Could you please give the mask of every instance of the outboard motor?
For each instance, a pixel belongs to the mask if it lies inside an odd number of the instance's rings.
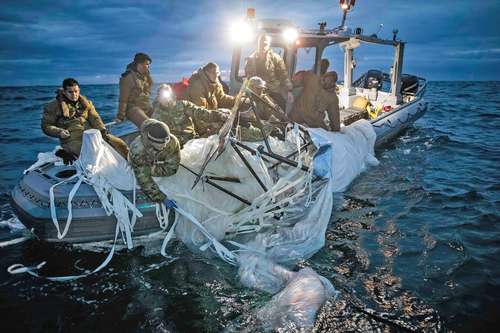
[[[379,89],[382,87],[383,79],[383,74],[381,71],[377,70],[369,70],[366,75],[366,78],[364,88],[370,89],[373,88]]]
[[[407,94],[409,93],[414,94],[416,93],[418,89],[419,83],[418,77],[417,77],[413,75],[406,74],[402,74],[401,77],[401,93],[403,94]]]

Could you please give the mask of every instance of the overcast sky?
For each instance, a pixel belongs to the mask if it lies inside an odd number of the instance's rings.
[[[180,1],[84,1],[48,1],[0,0],[0,86],[29,85],[58,85],[64,77],[73,76],[83,83],[117,83],[120,74],[136,52],[142,51],[151,55],[153,62],[151,69],[155,82],[177,81],[208,61],[216,61],[224,70],[230,66],[231,46],[227,31],[231,21],[243,16],[247,7],[255,7],[257,18],[282,18],[291,20],[301,27],[316,28],[319,21],[328,21],[328,29],[340,24],[341,14],[337,1],[286,0],[266,1],[209,0],[203,1],[186,0]],[[394,27],[399,28],[399,37],[408,42],[405,52],[404,72],[417,74],[432,80],[498,80],[500,71],[500,0],[474,0],[359,0],[347,19],[350,27],[362,26],[366,34],[376,32],[380,23],[385,24],[378,36],[389,38]],[[357,61],[367,67],[388,69],[390,62],[386,58],[391,55],[374,52],[357,54]],[[385,61],[384,66],[376,65],[379,61]]]

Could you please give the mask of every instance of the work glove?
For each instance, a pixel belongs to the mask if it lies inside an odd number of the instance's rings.
[[[74,161],[78,159],[78,156],[75,154],[71,152],[69,152],[63,149],[58,149],[60,150],[56,151],[55,155],[63,159],[63,163],[66,165],[72,165]]]
[[[242,97],[240,103],[240,108],[245,108],[247,109],[251,107],[252,101],[250,97]]]
[[[102,138],[106,141],[110,140],[109,139],[109,134],[107,130],[108,129],[101,129],[100,132],[102,136]]]
[[[59,134],[59,138],[64,139],[66,139],[70,137],[71,136],[69,131],[65,129],[61,130]]]
[[[173,209],[178,207],[175,201],[173,200],[167,199],[166,198],[163,202],[166,208],[169,209]]]

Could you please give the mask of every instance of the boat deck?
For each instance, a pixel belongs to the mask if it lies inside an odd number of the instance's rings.
[[[340,112],[340,121],[343,122],[345,126],[346,126],[360,119],[367,119],[368,117],[367,112],[365,111],[360,111],[356,109],[350,108],[346,108],[348,109],[341,109]]]

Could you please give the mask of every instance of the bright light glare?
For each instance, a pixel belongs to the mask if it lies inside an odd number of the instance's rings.
[[[298,37],[298,32],[296,29],[292,28],[289,28],[283,31],[283,37],[287,42],[291,42],[295,41]]]
[[[249,24],[245,22],[239,21],[240,22],[236,22],[232,25],[230,33],[231,33],[231,39],[235,42],[244,43],[249,42],[253,39],[254,35],[254,31],[253,30]]]
[[[166,89],[163,89],[160,93],[160,98],[163,100],[170,100],[172,97],[172,92]]]
[[[347,10],[349,6],[347,6],[349,5],[345,3],[341,5],[341,7],[343,10]]]

